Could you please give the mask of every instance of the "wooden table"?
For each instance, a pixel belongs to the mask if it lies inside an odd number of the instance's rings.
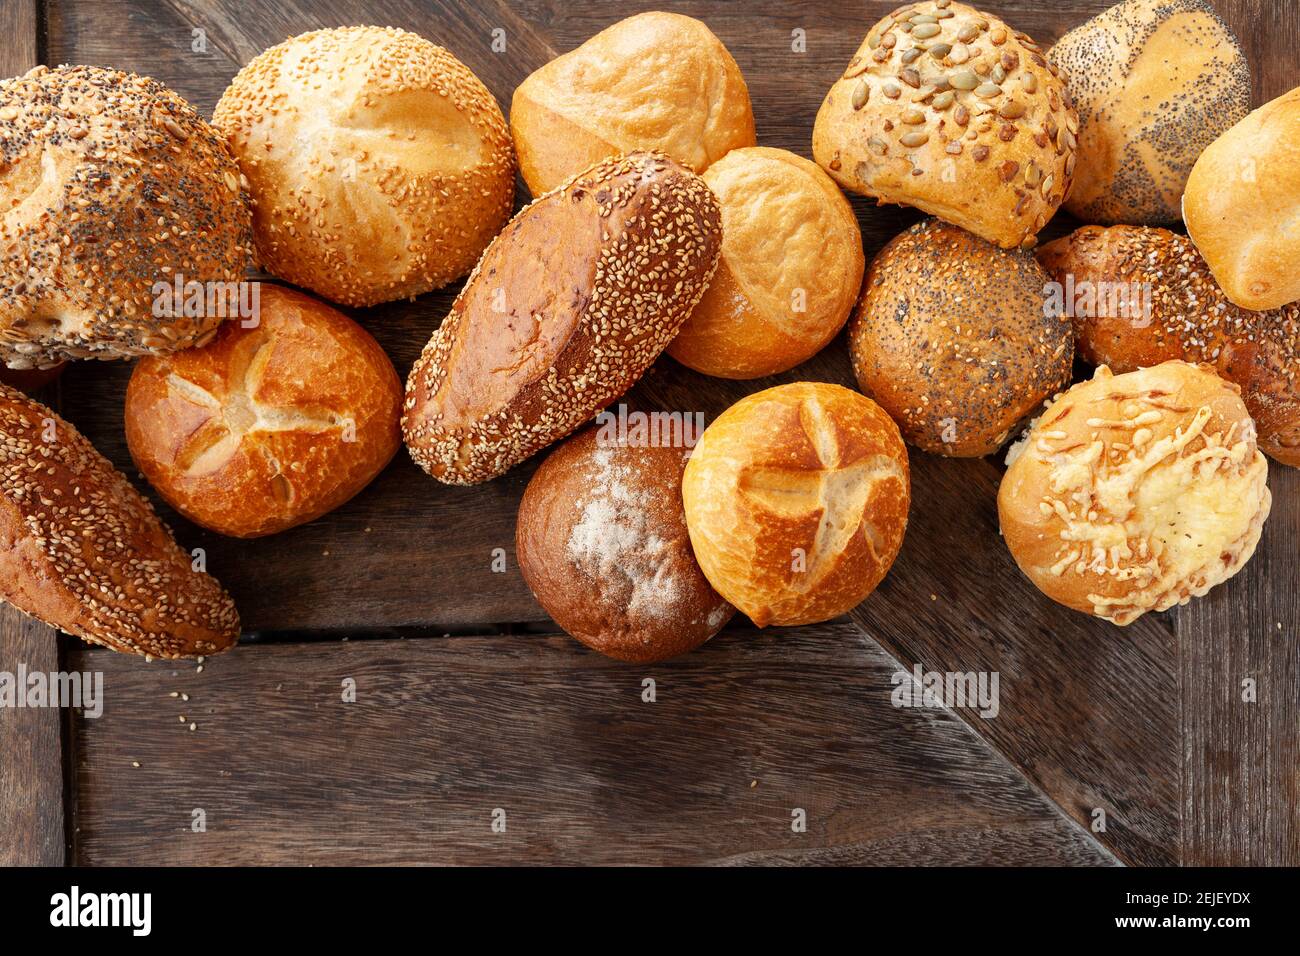
[[[1275,505],[1258,553],[1244,572],[1194,605],[1119,629],[1052,605],[1020,575],[999,538],[995,508],[1000,462],[940,460],[912,450],[914,511],[901,557],[882,588],[847,618],[821,626],[758,632],[740,621],[696,653],[660,666],[621,666],[584,650],[548,622],[513,565],[513,517],[535,461],[484,487],[451,489],[424,477],[403,454],[354,502],[307,527],[247,543],[207,534],[158,505],[186,548],[205,547],[210,568],[234,593],[248,631],[239,649],[203,664],[150,663],[87,646],[0,607],[0,668],[101,670],[107,703],[100,720],[56,711],[0,711],[0,862],[9,863],[948,863],[1300,863],[1300,640],[1300,471],[1271,467]],[[308,29],[358,23],[399,25],[449,47],[508,107],[513,87],[534,68],[634,9],[620,0],[336,0],[252,5],[230,0],[0,0],[0,75],[14,75],[37,63],[94,63],[158,76],[208,115],[236,69],[267,46]],[[663,0],[655,6],[703,18],[732,51],[749,82],[761,142],[809,155],[812,121],[824,93],[888,2]],[[1300,8],[1285,0],[1215,0],[1251,55],[1256,104],[1299,84]],[[704,379],[663,358],[628,398],[633,407],[717,412],[756,388],[800,378],[852,383],[842,338],[800,370],[748,385]],[[46,397],[143,488],[125,450],[120,412],[129,365],[90,363],[71,367]],[[892,707],[893,675],[916,664],[935,671],[998,671],[1001,713]],[[380,308],[354,311],[405,373],[449,305],[455,289]],[[1108,4],[1107,0],[1005,0],[988,5],[1045,45]],[[868,257],[918,216],[856,201]],[[504,573],[492,571],[495,548],[508,554]],[[505,52],[492,52],[493,30],[504,30]],[[1242,701],[1244,680],[1256,682],[1257,700]],[[1049,238],[1074,227],[1059,216]]]

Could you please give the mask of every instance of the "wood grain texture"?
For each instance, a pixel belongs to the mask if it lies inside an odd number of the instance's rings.
[[[106,708],[99,720],[79,719],[77,862],[85,864],[384,863],[968,863],[1111,864],[1114,860],[945,710],[895,708],[890,701],[897,664],[845,622],[777,634],[734,631],[673,663],[633,668],[590,654],[566,636],[472,637],[253,646],[208,662],[203,673],[162,663],[146,667],[97,649],[78,650],[73,666],[104,670]],[[806,833],[791,830],[795,809],[807,811]],[[342,682],[356,681],[356,702],[342,702]],[[193,810],[204,810],[207,832],[192,832]],[[656,702],[642,701],[644,678],[654,678]],[[492,813],[505,810],[506,832],[492,832]]]
[[[35,865],[61,865],[65,860],[64,813],[64,779],[61,712],[56,708],[12,710],[0,708],[0,866]],[[57,631],[0,602],[0,670],[14,675],[21,664],[31,671],[49,672],[60,669]],[[0,10],[0,77],[21,74],[39,62],[37,6],[35,0],[2,0]]]

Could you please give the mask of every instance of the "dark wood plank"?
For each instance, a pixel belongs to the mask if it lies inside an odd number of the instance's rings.
[[[62,757],[61,712],[56,708],[12,710],[0,707],[0,866],[31,865],[61,865],[65,859],[64,786]],[[0,602],[0,670],[14,675],[21,664],[30,671],[50,672],[60,669],[57,632]],[[36,0],[4,0],[0,5],[0,77],[21,74],[39,62]]]
[[[846,622],[778,634],[730,632],[676,663],[630,668],[590,653],[565,636],[473,637],[249,646],[196,667],[146,666],[96,649],[77,650],[73,666],[104,670],[107,707],[100,720],[78,719],[79,863],[227,864],[232,863],[620,863],[797,862],[1107,864],[1115,861],[946,710],[896,709],[890,701],[896,664]],[[792,809],[807,812],[807,833],[792,833]],[[641,701],[644,678],[656,680],[656,703]],[[356,703],[341,701],[344,678],[356,681]],[[506,833],[491,831],[495,808],[506,810]],[[195,808],[206,813],[206,833],[190,829]]]

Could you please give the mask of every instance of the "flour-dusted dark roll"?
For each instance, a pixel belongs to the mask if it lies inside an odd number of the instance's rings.
[[[704,293],[717,266],[721,244],[721,214],[715,197],[701,179],[662,153],[636,153],[599,163],[523,209],[489,246],[450,311],[411,370],[407,383],[402,432],[413,460],[437,479],[453,485],[487,481],[579,427],[636,381],[675,336]]]
[[[897,421],[906,440],[922,450],[953,457],[977,457],[993,453],[1006,442],[1017,425],[1068,382],[1074,354],[1070,321],[1047,312],[1045,295],[1049,276],[1028,252],[1003,250],[951,224],[927,219],[898,236],[885,247],[871,265],[856,312],[850,322],[850,353],[859,386]]]
[[[520,569],[539,603],[561,627],[586,646],[613,658],[637,663],[658,661],[689,651],[716,635],[735,611],[710,585],[694,556],[683,509],[681,483],[689,449],[670,447],[637,447],[604,438],[599,428],[589,428],[557,447],[533,475],[520,506],[515,540]]]
[[[194,568],[192,556],[180,548],[144,498],[76,429],[48,408],[0,384],[0,598],[49,625],[114,650],[164,658],[205,655],[230,648],[239,638],[239,619],[233,602],[213,577]]]

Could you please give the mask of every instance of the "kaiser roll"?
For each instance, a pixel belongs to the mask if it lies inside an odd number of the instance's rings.
[[[1058,68],[1048,63],[1034,41],[998,19],[961,3],[929,0],[903,6],[874,26],[821,105],[813,130],[813,157],[842,187],[889,203],[907,204],[956,224],[1002,247],[1029,246],[1069,193],[1075,163],[1078,120]]]
[[[861,285],[864,265],[861,236],[852,208],[833,181],[817,165],[784,150],[755,147],[734,150],[707,169],[702,178],[718,198],[724,225],[720,264],[707,292],[668,349],[671,357],[704,374],[735,379],[756,378],[788,370],[819,352],[844,326]]]
[[[572,51],[536,70],[517,87],[512,99],[510,123],[522,175],[534,195],[541,195],[600,160],[627,152],[659,150],[700,173],[733,148],[756,145],[755,128],[747,87],[735,62],[718,38],[699,20],[671,13],[649,11],[615,23]]]
[[[759,626],[809,624],[831,619],[852,609],[873,591],[892,565],[903,540],[910,500],[908,459],[897,427],[876,403],[842,386],[819,383],[793,383],[754,393],[729,408],[704,431],[687,465],[682,487],[686,518],[695,555],[712,587]]]
[[[414,34],[391,28],[348,27],[308,32],[263,52],[239,72],[216,107],[214,122],[226,133],[252,187],[257,257],[266,271],[346,305],[365,306],[413,296],[442,286],[465,274],[511,213],[515,170],[508,129],[496,101],[474,74],[446,50]]]
[[[849,330],[850,355],[859,386],[898,422],[905,440],[923,450],[952,457],[978,457],[992,453],[1004,444],[1015,428],[1069,381],[1074,354],[1070,321],[1044,309],[1044,293],[1050,277],[1027,251],[1003,250],[952,225],[931,219],[916,225],[891,241],[873,261]]]
[[[637,663],[659,661],[693,649],[717,633],[735,612],[711,587],[698,566],[689,539],[682,505],[681,478],[689,450],[659,446],[635,447],[605,436],[600,428],[589,428],[562,444],[546,458],[527,486],[518,514],[516,548],[521,572],[540,604],[561,627],[588,647],[614,658]]]
[[[9,387],[0,387],[0,598],[49,625],[114,650],[164,658],[206,655],[227,649],[239,639],[239,620],[234,604],[214,578],[194,569],[192,557],[180,548],[144,498],[76,429],[49,409]]]
[[[1219,134],[1245,116],[1250,109],[1251,81],[1248,61],[1238,41],[1206,0],[1124,0],[1066,34],[1048,53],[1048,60],[1063,70],[1080,119],[1078,162],[1066,209],[1087,222],[1157,224],[1180,220],[1180,200],[1189,174],[1199,155]]]
[[[1300,136],[1300,86],[1252,112],[1216,140],[1200,155],[1189,177],[1183,200],[1183,211],[1188,233],[1230,301],[1245,309],[1269,310],[1300,300],[1300,270],[1295,265],[1300,256]]]
[[[1090,364],[1108,366],[1113,372],[1124,373],[1175,359],[1211,365],[1222,378],[1237,384],[1259,432],[1259,449],[1281,463],[1300,467],[1300,302],[1258,313],[1231,304],[1188,237],[1159,228],[1086,226],[1040,249],[1037,256],[1069,297],[1062,300],[1063,313],[1073,318],[1078,354]]]
[[[700,299],[716,268],[722,239],[718,203],[702,180],[663,154],[637,153],[600,163],[523,209],[491,244],[408,376],[402,427],[413,460],[441,482],[467,485],[491,479],[582,425],[635,382],[669,343]]]
[[[251,221],[245,184],[223,138],[179,96],[152,78],[87,66],[66,66],[54,70],[38,67],[19,78],[0,81],[0,309],[0,361],[15,369],[46,368],[66,358],[116,358],[184,348],[207,339],[222,318],[216,314],[174,316],[156,308],[157,285],[181,277],[187,282],[233,284],[242,279],[251,262]]]
[[[143,475],[169,504],[195,523],[223,534],[246,538],[271,534],[314,519],[352,498],[380,472],[400,446],[401,381],[379,344],[350,318],[299,293],[263,283],[258,321],[225,323],[209,346],[139,361],[126,391],[125,428],[130,453]]]
[[[1162,611],[1201,595],[1236,574],[1252,556],[1270,508],[1266,461],[1256,448],[1255,429],[1236,386],[1201,367],[1173,360],[1151,368],[1115,376],[1103,365],[1090,381],[1078,384],[1050,405],[1025,438],[1012,449],[998,499],[1002,533],[1015,560],[1032,582],[1054,601],[1124,626],[1151,610]]]

